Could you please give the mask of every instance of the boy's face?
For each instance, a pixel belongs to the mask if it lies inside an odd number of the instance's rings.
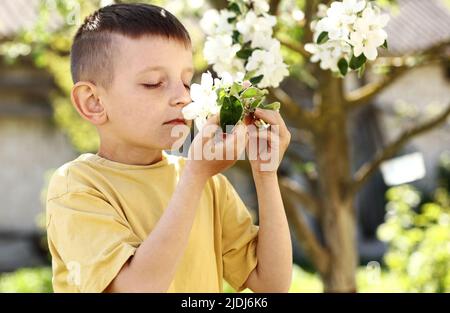
[[[114,47],[119,50],[114,57],[114,80],[108,89],[100,89],[100,97],[107,112],[108,122],[98,128],[102,139],[107,138],[109,142],[143,148],[164,150],[172,147],[175,142],[183,142],[188,133],[171,135],[172,129],[178,125],[183,125],[183,121],[173,121],[177,119],[183,120],[181,109],[191,101],[189,88],[194,71],[193,66],[192,51],[182,43],[175,40],[151,36],[144,36],[138,39],[134,39],[118,35]],[[191,126],[191,121],[185,121],[187,126]]]

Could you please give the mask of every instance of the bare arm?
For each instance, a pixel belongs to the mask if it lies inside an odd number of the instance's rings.
[[[256,292],[288,292],[291,283],[292,269],[292,251],[291,242],[288,224],[283,205],[276,173],[272,173],[268,175],[259,176],[254,174],[254,178],[256,187],[259,206],[259,228],[257,248],[257,254],[258,264],[256,268],[249,276],[245,286]]]
[[[290,234],[287,220],[278,183],[277,170],[283,156],[290,142],[290,134],[279,112],[258,109],[255,113],[255,117],[262,119],[272,125],[268,132],[262,133],[249,125],[249,136],[254,139],[266,140],[268,149],[260,151],[256,158],[249,156],[258,199],[260,221],[257,245],[257,255],[258,265],[248,278],[244,285],[256,292],[288,292],[291,283],[292,273],[292,250]],[[257,144],[250,139],[249,144]],[[267,152],[266,157],[271,156],[267,159],[262,157]]]

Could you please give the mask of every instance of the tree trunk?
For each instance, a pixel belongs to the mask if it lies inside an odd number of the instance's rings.
[[[357,263],[357,254],[355,242],[355,223],[353,215],[347,208],[340,207],[333,211],[327,213],[324,219],[323,226],[324,231],[329,253],[330,266],[329,271],[323,278],[325,292],[357,292],[355,279]]]
[[[321,101],[320,106],[324,114],[321,128],[314,136],[319,184],[319,194],[321,205],[321,225],[324,238],[324,243],[329,255],[329,267],[326,273],[322,273],[325,288],[325,292],[356,292],[355,276],[357,264],[356,230],[355,212],[353,204],[354,195],[349,192],[349,184],[351,180],[350,155],[348,142],[347,115],[344,109],[342,93],[342,80],[330,76],[326,78],[324,86],[321,91]]]
[[[321,207],[321,223],[325,246],[329,254],[329,269],[323,276],[324,283],[326,292],[356,292],[355,275],[357,260],[355,222],[353,200],[353,196],[347,194],[346,182],[350,174],[347,146],[344,142],[346,141],[345,123],[336,123],[333,121],[326,132],[323,136],[317,136],[316,149],[319,182]]]

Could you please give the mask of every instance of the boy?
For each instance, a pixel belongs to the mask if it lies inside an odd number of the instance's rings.
[[[245,148],[248,131],[246,126],[240,124],[223,142],[214,142],[211,137],[217,128],[217,117],[210,118],[204,129],[194,139],[190,150],[210,146],[234,151],[230,160],[211,160],[176,157],[163,152],[188,135],[172,136],[170,130],[181,124],[192,125],[183,119],[181,109],[190,102],[189,87],[193,74],[191,42],[187,31],[173,15],[157,6],[138,4],[118,4],[102,8],[87,18],[75,36],[71,53],[71,69],[74,82],[71,99],[79,114],[97,128],[101,142],[97,154],[85,154],[59,168],[52,177],[47,194],[47,230],[53,270],[53,284],[55,292],[222,292],[222,279],[226,279],[239,292],[247,287],[256,292],[287,292],[290,284],[292,260],[290,236],[278,185],[276,171],[260,171],[261,158],[250,161],[258,195],[260,222],[259,228],[252,224],[251,217],[233,187],[220,172],[231,166]],[[289,142],[290,135],[278,112],[259,110],[255,116],[280,127],[279,152],[281,157]]]

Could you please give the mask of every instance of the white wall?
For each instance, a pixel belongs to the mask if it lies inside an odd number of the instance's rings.
[[[55,168],[76,157],[68,141],[58,128],[53,125],[48,118],[40,117],[0,117],[0,230],[28,231],[36,229],[36,216],[44,210],[41,200],[41,191],[45,181],[45,173],[50,169]]]

